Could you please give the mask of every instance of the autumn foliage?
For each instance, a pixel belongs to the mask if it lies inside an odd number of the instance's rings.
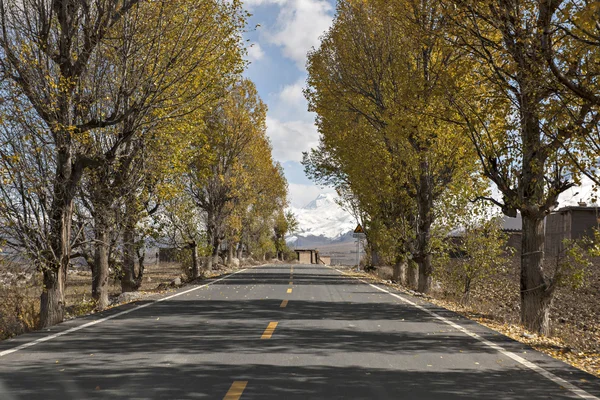
[[[243,221],[262,218],[273,237],[276,214],[286,205],[287,186],[279,165],[273,161],[264,123],[266,110],[252,83],[240,78],[246,64],[243,34],[247,16],[240,1],[140,0],[63,1],[59,0],[1,0],[0,9],[0,234],[5,256],[34,266],[44,275],[41,299],[41,326],[48,326],[64,320],[66,273],[74,259],[85,260],[92,269],[92,292],[97,310],[109,306],[108,279],[120,279],[123,292],[138,290],[143,279],[146,242],[152,241],[189,250],[196,258],[194,277],[202,275],[198,260],[204,250],[215,255],[223,241],[247,250],[252,241]]]
[[[427,294],[431,289],[436,255],[443,253],[445,238],[473,208],[471,201],[485,201],[508,217],[521,216],[523,223],[520,294],[521,323],[533,331],[549,333],[549,314],[556,289],[563,282],[560,271],[549,269],[544,250],[544,218],[557,207],[559,195],[579,183],[583,173],[597,183],[599,117],[598,86],[598,2],[550,1],[382,1],[339,0],[333,26],[322,38],[320,47],[309,54],[307,100],[318,116],[317,122],[321,136],[319,147],[304,155],[305,172],[317,182],[332,184],[359,215],[367,232],[369,254],[377,254],[395,265],[394,278]],[[488,257],[477,249],[483,242],[466,237],[474,257]],[[486,227],[471,227],[469,232],[486,232]]]

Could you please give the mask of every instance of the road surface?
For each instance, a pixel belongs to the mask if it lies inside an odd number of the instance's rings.
[[[312,265],[268,265],[245,270],[206,285],[185,287],[156,301],[138,302],[99,314],[66,322],[46,331],[29,334],[0,343],[0,399],[154,399],[488,399],[599,399],[600,380],[448,311],[408,296],[390,293],[384,288],[358,281],[328,267]]]

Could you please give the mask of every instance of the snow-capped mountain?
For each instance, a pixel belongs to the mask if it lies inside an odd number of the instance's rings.
[[[346,235],[356,227],[356,221],[352,215],[338,205],[335,201],[337,197],[335,194],[321,194],[312,201],[302,208],[291,207],[290,209],[295,215],[299,225],[298,230],[292,237],[287,238],[288,243],[295,242],[299,239],[300,242],[312,242],[316,241],[329,242],[337,241],[345,239],[348,235]]]

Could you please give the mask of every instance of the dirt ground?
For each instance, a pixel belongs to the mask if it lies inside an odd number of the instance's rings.
[[[469,303],[465,305],[461,303],[462,293],[457,284],[452,281],[447,271],[437,271],[434,290],[428,300],[466,316],[521,342],[526,343],[540,351],[567,362],[572,365],[600,377],[600,260],[595,260],[594,267],[590,269],[584,286],[578,289],[563,287],[558,289],[551,310],[551,335],[547,337],[528,332],[519,325],[520,311],[519,280],[520,269],[516,258],[504,270],[474,283]],[[392,269],[388,267],[379,267],[371,275],[388,284],[392,276]],[[393,285],[404,290],[408,289]]]
[[[69,317],[80,315],[93,310],[93,303],[91,300],[91,271],[74,271],[67,276],[67,284],[65,292],[66,310]],[[139,290],[142,293],[153,293],[161,291],[158,286],[167,285],[177,277],[185,278],[179,263],[153,263],[145,266],[144,275],[141,286]],[[109,283],[109,297],[116,297],[122,292],[119,280],[111,280]]]

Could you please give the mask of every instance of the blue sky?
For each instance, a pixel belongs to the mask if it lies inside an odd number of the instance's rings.
[[[316,146],[318,142],[318,134],[314,123],[315,115],[307,112],[307,104],[301,91],[306,86],[306,54],[313,47],[318,47],[319,37],[330,27],[335,9],[335,2],[326,0],[246,0],[245,5],[248,11],[253,14],[249,21],[246,37],[249,41],[248,58],[251,63],[245,75],[256,83],[261,98],[268,104],[267,131],[272,143],[274,158],[284,166],[289,185],[291,205],[298,207],[304,206],[322,192],[332,192],[332,188],[319,188],[305,177],[301,163],[302,152]]]

